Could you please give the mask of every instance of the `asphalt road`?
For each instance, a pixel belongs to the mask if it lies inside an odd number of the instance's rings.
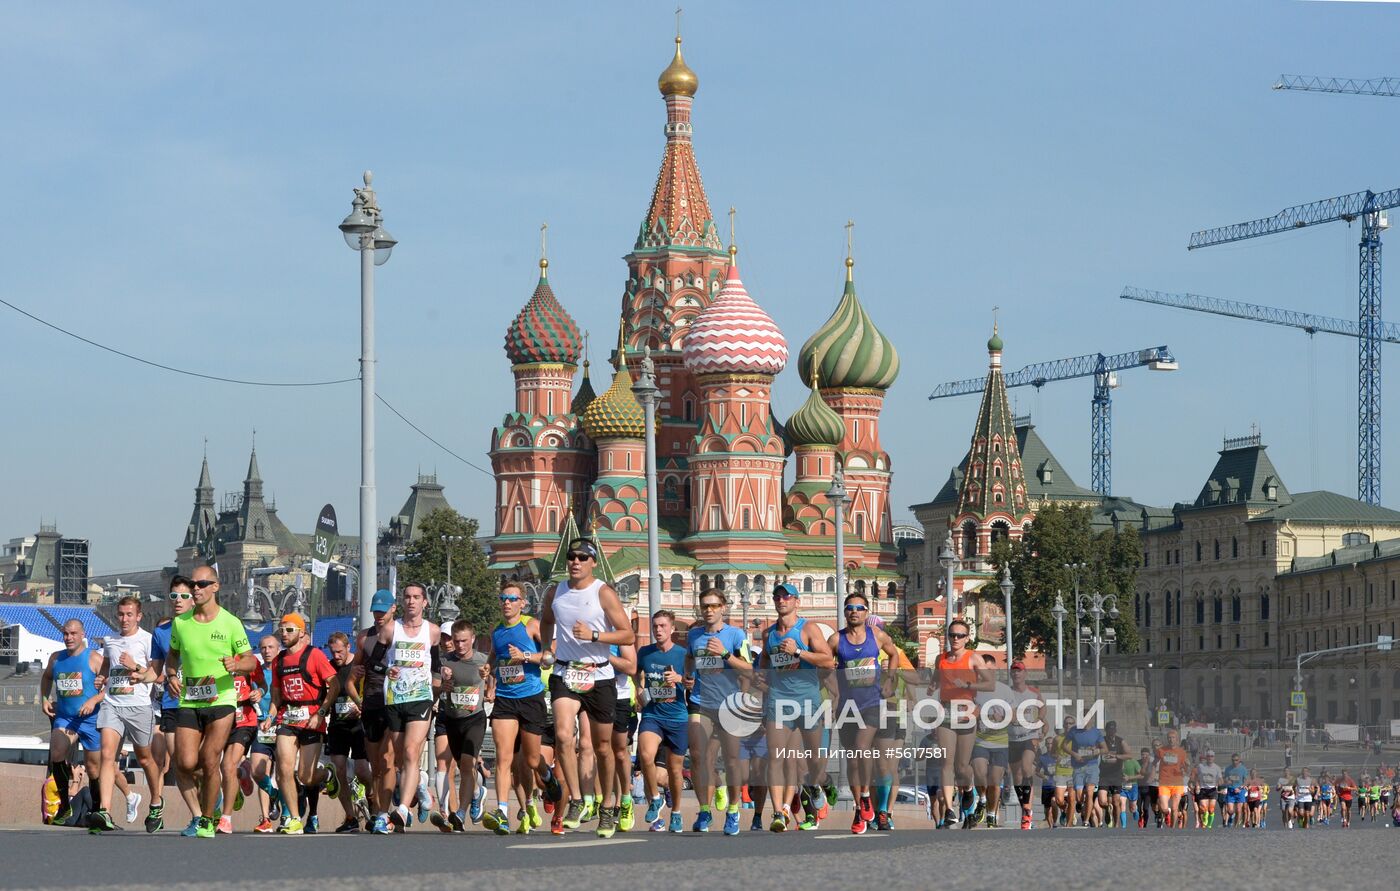
[[[299,837],[237,835],[209,840],[183,839],[171,832],[153,836],[130,830],[94,838],[79,830],[40,827],[0,829],[0,885],[7,889],[164,888],[195,886],[212,891],[261,886],[294,887],[333,880],[336,891],[416,891],[464,884],[483,889],[566,887],[582,889],[729,887],[756,883],[778,888],[839,884],[867,888],[925,888],[963,882],[968,889],[1010,883],[1121,891],[1129,875],[1134,888],[1179,888],[1201,882],[1213,889],[1324,886],[1343,874],[1348,888],[1393,887],[1394,845],[1400,833],[1369,823],[1348,829],[1239,831],[946,830],[938,833],[922,827],[854,837],[847,832],[719,835],[627,833],[606,842],[582,831],[568,836],[497,837],[478,831],[451,837],[424,831],[389,837],[319,835]]]

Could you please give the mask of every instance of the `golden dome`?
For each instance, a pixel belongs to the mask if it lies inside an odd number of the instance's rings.
[[[698,77],[686,64],[683,58],[681,50],[681,39],[678,35],[675,40],[676,44],[675,56],[670,64],[661,74],[658,79],[658,86],[662,96],[677,95],[694,96],[698,88]]]

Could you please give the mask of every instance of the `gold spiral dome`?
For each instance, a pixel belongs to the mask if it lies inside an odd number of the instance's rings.
[[[698,78],[694,71],[687,66],[682,56],[681,47],[682,40],[678,35],[675,39],[676,46],[675,55],[671,63],[661,74],[658,79],[658,86],[662,96],[677,95],[694,96],[698,89]]]

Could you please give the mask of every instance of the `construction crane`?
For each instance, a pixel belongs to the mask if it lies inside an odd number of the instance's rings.
[[[1385,77],[1362,80],[1350,78],[1327,78],[1315,76],[1295,75],[1281,75],[1280,80],[1274,84],[1274,90],[1287,90],[1359,95],[1387,96],[1391,97],[1400,96],[1400,78]]]
[[[1358,499],[1377,506],[1381,499],[1381,379],[1380,374],[1381,250],[1380,233],[1389,226],[1384,211],[1400,205],[1400,188],[1377,194],[1369,190],[1284,209],[1271,217],[1197,232],[1190,237],[1188,251],[1336,221],[1361,221],[1358,333]]]
[[[1318,332],[1353,337],[1361,336],[1356,321],[1317,315],[1298,311],[1227,300],[1189,293],[1171,293],[1125,286],[1119,297],[1123,299],[1203,312],[1301,329],[1310,335]],[[1400,343],[1400,324],[1380,323],[1379,339],[1388,343]]]
[[[1117,387],[1117,371],[1144,366],[1151,370],[1174,371],[1180,366],[1166,345],[1112,355],[1098,353],[1030,365],[1002,377],[1007,388],[1030,385],[1038,390],[1048,382],[1093,376],[1094,386],[1091,408],[1091,487],[1095,493],[1106,496],[1111,493],[1111,390]],[[983,377],[945,383],[937,387],[930,396],[929,400],[984,392],[987,378]]]

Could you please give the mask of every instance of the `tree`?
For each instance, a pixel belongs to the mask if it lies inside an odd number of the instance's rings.
[[[495,576],[487,569],[486,555],[476,538],[479,526],[475,519],[464,517],[451,508],[440,508],[427,515],[420,524],[417,536],[411,541],[399,572],[400,586],[415,583],[426,585],[446,583],[449,554],[451,559],[451,583],[463,590],[457,599],[461,618],[471,621],[481,635],[500,619]],[[461,538],[456,541],[444,541],[443,536]]]
[[[1136,528],[1129,526],[1093,534],[1089,507],[1048,505],[1037,514],[1028,533],[1018,543],[1003,539],[994,545],[989,559],[999,575],[1002,567],[1010,565],[1015,589],[1013,596],[1013,650],[1022,654],[1033,646],[1051,661],[1055,659],[1056,625],[1052,610],[1058,592],[1063,594],[1065,609],[1065,637],[1067,649],[1072,645],[1076,619],[1074,604],[1074,576],[1065,564],[1084,563],[1088,567],[1080,576],[1080,593],[1116,594],[1120,616],[1113,622],[1105,611],[1102,628],[1114,627],[1119,651],[1135,652],[1139,643],[1134,616],[1133,601],[1141,548]],[[1092,626],[1092,621],[1086,614],[1085,623]]]
[[[909,641],[902,627],[888,622],[883,627],[895,645],[902,650],[912,663],[917,664],[919,646],[917,642]]]

